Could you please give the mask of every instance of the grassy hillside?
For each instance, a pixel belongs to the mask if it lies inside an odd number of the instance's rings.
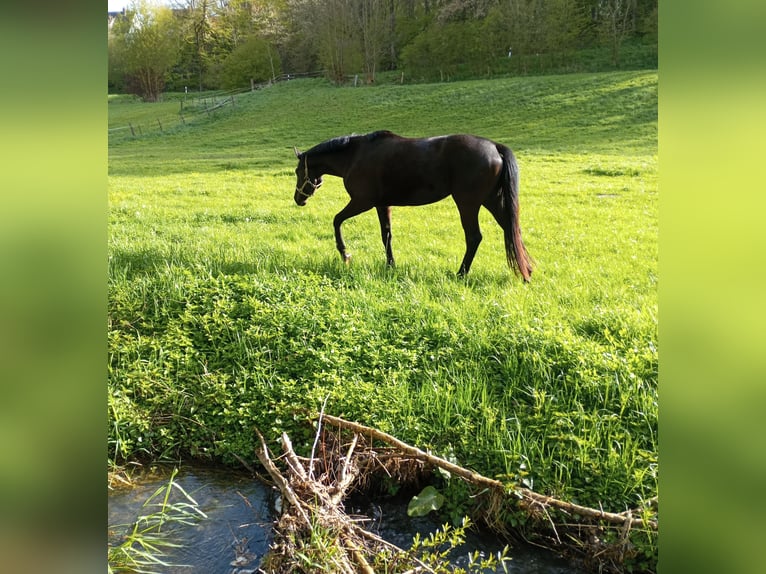
[[[313,433],[299,409],[318,410],[326,397],[328,412],[375,426],[485,474],[527,484],[539,492],[615,512],[638,507],[657,494],[657,72],[623,72],[368,88],[335,88],[320,80],[291,81],[236,98],[236,103],[182,124],[163,121],[164,133],[146,131],[144,137],[110,136],[109,453],[114,464],[136,457],[203,457],[227,462],[254,457],[254,425],[269,434],[288,429],[297,448],[308,448]],[[340,180],[330,177],[305,208],[294,205],[294,145],[304,149],[333,136],[387,129],[412,137],[460,132],[476,133],[506,144],[516,151],[521,171],[521,223],[527,248],[538,263],[531,284],[524,285],[506,268],[501,231],[488,213],[481,213],[483,240],[466,281],[454,277],[464,251],[463,232],[452,200],[417,208],[393,208],[393,245],[398,267],[387,270],[374,212],[347,221],[343,231],[354,260],[346,268],[334,248],[332,217],[348,200]],[[656,563],[656,539],[640,530],[631,535],[640,553],[627,564],[652,571]],[[147,117],[152,105],[110,102],[110,126]],[[471,502],[455,483],[444,485],[454,517],[470,509]]]

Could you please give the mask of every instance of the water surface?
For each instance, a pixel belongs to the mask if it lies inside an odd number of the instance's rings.
[[[277,515],[274,509],[275,491],[253,478],[250,474],[227,469],[187,466],[180,469],[174,480],[196,500],[207,517],[190,526],[181,525],[173,529],[174,540],[183,546],[169,551],[164,560],[177,566],[155,569],[170,574],[245,574],[256,571],[273,538],[271,529]],[[366,515],[371,519],[366,528],[402,548],[408,548],[416,532],[425,537],[441,525],[431,517],[412,518],[406,515],[406,505],[395,501],[356,503],[346,511]],[[140,507],[159,488],[167,484],[169,475],[150,477],[139,481],[133,488],[110,490],[108,501],[108,522],[111,542],[118,541],[132,522],[146,510]],[[581,570],[549,552],[532,546],[513,544],[509,553],[513,560],[505,564],[510,574],[586,574]],[[505,544],[488,534],[470,532],[464,545],[454,551],[454,563],[465,566],[468,553],[479,550],[486,554],[499,552]]]

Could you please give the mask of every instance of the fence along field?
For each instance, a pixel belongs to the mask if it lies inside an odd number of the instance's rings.
[[[288,82],[238,97],[235,105],[174,131],[109,142],[110,235],[109,240],[109,456],[114,465],[145,456],[156,458],[200,457],[237,465],[237,456],[252,461],[257,426],[271,442],[284,429],[298,451],[310,449],[313,434],[299,410],[317,411],[327,398],[327,412],[374,427],[485,475],[579,504],[615,513],[631,510],[652,513],[657,490],[657,72],[619,72],[370,88],[337,88],[317,79]],[[308,207],[294,206],[294,146],[305,148],[331,137],[386,128],[410,137],[465,132],[486,136],[512,147],[520,164],[520,219],[527,248],[538,263],[530,285],[514,279],[504,260],[502,232],[486,212],[481,217],[483,240],[466,281],[454,277],[464,248],[454,206],[446,201],[426,207],[393,209],[393,238],[398,266],[387,271],[375,214],[348,221],[344,236],[354,258],[348,267],[337,261],[331,220],[348,200],[340,181],[329,176]],[[653,571],[656,566],[656,533],[633,528],[621,555],[602,555],[605,567]],[[447,498],[446,516],[455,518],[471,509],[471,498],[458,480],[437,484]],[[528,535],[552,536],[547,519],[536,524],[511,511],[505,519]],[[607,529],[599,540],[619,542],[620,533]],[[109,104],[111,113],[145,104]]]
[[[129,103],[140,104],[142,100],[136,95],[113,94],[109,95],[109,102],[117,110],[109,115],[108,129],[110,144],[129,137],[133,138],[160,133],[164,134],[166,130],[170,131],[203,118],[209,118],[218,110],[227,106],[235,107],[237,96],[269,87],[275,83],[297,79],[322,76],[322,71],[299,74],[282,74],[267,82],[257,83],[251,82],[250,88],[196,92],[187,90],[183,93],[166,94],[161,102],[131,110],[124,105]]]

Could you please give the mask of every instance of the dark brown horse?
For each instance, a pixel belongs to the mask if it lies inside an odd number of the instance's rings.
[[[350,259],[341,232],[341,225],[345,220],[376,207],[388,264],[394,264],[391,242],[391,207],[424,205],[436,202],[452,195],[458,209],[465,235],[466,249],[458,274],[467,275],[482,237],[479,226],[478,212],[482,205],[489,210],[504,231],[506,256],[510,267],[528,281],[532,272],[532,261],[523,243],[519,223],[518,191],[519,187],[518,167],[513,152],[506,146],[473,135],[451,135],[420,139],[403,138],[388,131],[379,131],[370,134],[339,137],[323,142],[302,153],[295,149],[298,165],[295,171],[297,179],[294,200],[301,207],[321,185],[324,174],[342,177],[351,201],[334,217],[336,245],[344,262]]]

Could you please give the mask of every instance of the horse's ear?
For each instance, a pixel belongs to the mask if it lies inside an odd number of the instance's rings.
[[[301,152],[295,147],[293,148],[295,153],[296,158],[300,158]]]

